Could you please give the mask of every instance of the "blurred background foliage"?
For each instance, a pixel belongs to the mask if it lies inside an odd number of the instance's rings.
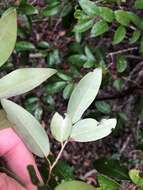
[[[90,117],[98,119],[102,118],[115,117],[119,120],[117,127],[113,134],[107,138],[97,142],[84,144],[80,143],[67,146],[62,158],[67,161],[60,161],[54,172],[51,184],[51,189],[64,179],[68,180],[77,178],[88,182],[94,185],[97,185],[96,177],[98,172],[114,179],[121,184],[121,189],[141,189],[142,187],[133,177],[129,178],[129,169],[134,168],[138,169],[142,172],[143,144],[143,41],[143,0],[97,0],[93,1],[85,0],[20,0],[4,0],[0,2],[0,15],[9,7],[16,7],[18,15],[18,36],[16,46],[13,54],[5,65],[1,69],[1,77],[7,73],[17,68],[26,67],[42,67],[55,68],[58,70],[58,74],[42,85],[31,92],[19,97],[13,99],[22,105],[47,127],[47,132],[49,133],[48,127],[49,121],[55,110],[64,113],[65,111],[67,102],[74,87],[79,80],[85,73],[98,67],[102,67],[103,71],[103,80],[101,89],[95,101],[84,115]],[[52,147],[56,156],[59,149],[59,144],[52,140]],[[41,160],[37,160],[44,176],[46,172],[44,164]],[[99,181],[109,181],[101,175]],[[112,189],[117,189],[117,185],[114,184]]]

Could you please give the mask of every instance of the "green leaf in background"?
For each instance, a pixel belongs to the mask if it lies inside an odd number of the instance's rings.
[[[91,37],[96,37],[108,31],[109,30],[109,26],[108,26],[107,22],[103,21],[105,20],[101,20],[99,21],[93,25],[91,32]]]
[[[114,180],[108,177],[103,175],[99,175],[98,177],[98,181],[100,185],[102,190],[119,190],[120,189],[120,185]]]
[[[90,29],[93,25],[93,20],[91,19],[85,19],[81,21],[76,24],[74,28],[74,32],[76,32],[81,33],[86,31]]]
[[[30,42],[26,41],[20,41],[16,43],[16,50],[19,51],[31,51],[35,50],[35,46]]]
[[[136,42],[137,42],[137,41],[140,37],[141,36],[141,32],[139,30],[135,30],[132,35],[133,36],[129,39],[129,43],[132,44]]]
[[[93,53],[90,48],[86,45],[84,49],[86,55],[89,61],[95,61],[95,57]]]
[[[61,6],[60,8],[60,2],[55,0],[55,1],[49,3],[47,7],[42,10],[42,14],[47,17],[57,15],[60,11]]]
[[[68,60],[71,64],[79,66],[83,65],[87,60],[87,57],[83,54],[75,54],[70,56],[69,56]]]
[[[96,5],[95,2],[93,2],[89,0],[79,0],[79,3],[81,7],[86,14],[90,16],[94,16],[99,15],[99,9]]]
[[[60,92],[64,87],[65,89],[65,87],[67,83],[64,81],[58,81],[58,82],[47,84],[45,88],[46,93],[50,94],[54,94]]]
[[[2,66],[7,60],[10,56],[15,46],[17,35],[17,25],[16,10],[11,8],[4,13],[0,20],[0,66]]]
[[[59,176],[57,177],[61,179],[59,180],[66,180],[64,181],[74,180],[75,176],[74,178],[74,168],[70,166],[67,162],[63,160],[59,160],[53,171],[54,175]]]
[[[128,65],[127,61],[125,57],[126,56],[120,55],[118,55],[116,59],[117,61],[117,71],[120,73],[124,72],[126,69]]]
[[[41,68],[25,68],[23,69],[18,69],[8,74],[2,78],[0,80],[0,98],[6,98],[22,94],[31,90],[39,85],[50,77],[56,73],[56,71],[55,69]]]
[[[101,113],[108,114],[111,112],[111,108],[110,104],[109,104],[104,101],[98,101],[94,103],[96,104],[95,105],[99,112],[100,111]]]
[[[65,81],[71,81],[72,79],[72,77],[61,72],[58,72],[57,74],[59,78]]]
[[[92,72],[90,72],[83,77],[77,85],[73,91],[70,98],[68,105],[67,112],[71,118],[73,123],[77,122],[82,116],[85,111],[90,105],[94,100],[99,90],[101,84],[102,78],[102,70],[100,69],[96,69]]]
[[[29,15],[38,14],[38,9],[31,5],[32,4],[26,3],[21,3],[19,7],[19,11],[24,14]]]
[[[117,91],[121,91],[124,84],[124,81],[122,79],[118,79],[113,82],[113,86]]]
[[[117,21],[118,22],[122,25],[125,26],[129,26],[130,20],[131,22],[130,13],[129,12],[122,10],[118,10],[114,12],[115,14],[115,18]]]
[[[128,169],[129,168],[127,168],[121,164],[119,160],[111,158],[107,158],[105,157],[94,161],[94,166],[97,171],[107,176],[117,180],[129,180]]]
[[[70,2],[67,1],[69,0],[65,1],[64,5],[61,9],[61,11],[60,16],[63,17],[67,16],[72,10],[73,6],[72,8],[72,3]]]
[[[7,120],[6,112],[5,111],[1,109],[0,112],[0,130],[3,129],[12,127],[13,124],[9,122],[8,118]]]
[[[32,152],[40,157],[47,157],[49,153],[50,149],[49,140],[47,135],[44,129],[36,119],[28,112],[23,108],[10,100],[2,99],[1,102],[2,105],[7,114],[8,120],[12,123],[13,123],[12,127],[21,138],[29,149]]]
[[[129,171],[129,175],[133,183],[134,183],[140,187],[143,188],[143,177],[140,176],[140,171],[135,169],[133,169]]]
[[[134,6],[135,8],[139,9],[143,9],[143,0],[136,0]]]
[[[105,137],[110,134],[115,127],[117,122],[116,119],[104,119],[100,121],[102,122],[97,122],[96,120],[88,118],[89,119],[85,119],[81,120],[74,125],[72,130],[71,137],[72,140],[80,142],[86,142],[95,141]]]
[[[70,181],[68,182],[64,182],[58,186],[57,186],[55,190],[95,190],[97,189],[88,184],[80,181]]]
[[[64,99],[69,99],[70,96],[74,88],[74,84],[72,83],[71,83],[67,84],[68,85],[64,88],[63,92],[63,95]]]
[[[115,45],[123,41],[125,37],[126,33],[126,28],[123,26],[119,26],[115,32],[113,39],[113,44]]]
[[[70,118],[67,113],[66,115],[65,113],[65,118],[63,118],[60,114],[56,112],[53,117],[51,121],[50,127],[52,134],[56,140],[62,143],[63,142],[68,139],[71,133],[72,127],[72,123]]]
[[[108,22],[112,22],[114,18],[114,14],[113,10],[107,7],[99,7],[100,16],[106,21]]]

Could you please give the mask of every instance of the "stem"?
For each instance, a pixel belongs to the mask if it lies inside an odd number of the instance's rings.
[[[51,162],[49,165],[49,174],[48,179],[46,183],[46,185],[47,185],[51,177],[51,174],[54,168],[58,162],[62,154],[64,149],[68,142],[68,141],[63,142],[65,143],[61,143],[61,148],[60,152],[59,152],[57,157],[51,166]],[[50,162],[49,160],[48,162]],[[47,160],[48,160],[48,159],[47,158]]]

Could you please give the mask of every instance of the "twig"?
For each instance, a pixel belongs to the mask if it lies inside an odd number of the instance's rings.
[[[137,47],[131,47],[133,48],[123,49],[115,52],[111,52],[105,57],[108,58],[110,57],[111,58],[111,62],[107,68],[107,71],[114,63],[114,56],[120,54],[125,53],[131,51],[136,50],[139,48]]]
[[[120,151],[120,157],[121,155],[125,150],[129,143],[132,137],[132,135],[129,135],[125,142],[124,143]]]
[[[120,54],[125,53],[129,51],[137,50],[139,48],[137,47],[131,47],[133,48],[123,49],[115,52],[111,52],[105,57],[110,58],[108,57],[116,55]]]
[[[63,142],[65,143],[61,143],[61,149],[57,157],[53,163],[54,164],[50,165],[49,172],[48,181],[47,179],[46,185],[48,185],[48,183],[51,177],[51,174],[54,168],[58,162],[62,154],[64,149],[68,142],[68,141]]]
[[[115,93],[117,94],[102,96],[97,96],[96,101],[107,100],[119,99],[123,98],[127,96],[130,96],[132,94],[136,94],[140,92],[137,90],[143,90],[143,87],[133,86],[135,87],[131,87],[121,92]]]

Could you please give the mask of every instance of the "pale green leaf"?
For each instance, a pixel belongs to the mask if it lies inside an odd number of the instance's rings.
[[[94,100],[99,90],[100,84],[101,86],[102,76],[102,70],[100,69],[96,69],[92,72],[90,72],[82,79],[80,81],[75,88],[72,93],[68,104],[67,112],[71,118],[73,123],[77,122],[82,116],[85,111],[90,105]]]
[[[79,181],[70,181],[68,182],[64,182],[61,184],[57,186],[55,190],[95,190],[97,189],[92,186],[86,183]]]
[[[115,127],[117,122],[116,119],[104,119],[100,121],[102,122],[97,122],[96,120],[89,118],[87,119],[85,119],[81,120],[74,125],[72,130],[71,139],[75,141],[82,142],[86,142],[95,141],[103,138],[110,134]]]
[[[71,133],[72,127],[72,123],[70,118],[67,113],[66,115],[65,113],[65,118],[63,118],[60,114],[56,112],[53,117],[51,123],[50,127],[51,129],[52,134],[57,141],[62,142],[63,142],[68,139]]]
[[[10,56],[14,48],[16,40],[17,34],[17,25],[16,10],[11,8],[7,10],[1,18],[0,21],[0,66],[2,66],[7,60]]]
[[[6,98],[14,96],[27,92],[31,90],[39,85],[51,76],[56,73],[56,70],[52,69],[38,68],[26,68],[22,69],[18,69],[8,74],[2,78],[0,80],[0,98]]]
[[[2,105],[7,114],[8,120],[15,125],[13,125],[13,128],[27,146],[31,152],[32,152],[40,157],[47,157],[49,153],[49,140],[47,135],[45,131],[40,124],[34,117],[33,115],[32,115],[23,108],[10,100],[2,99],[1,102]]]

